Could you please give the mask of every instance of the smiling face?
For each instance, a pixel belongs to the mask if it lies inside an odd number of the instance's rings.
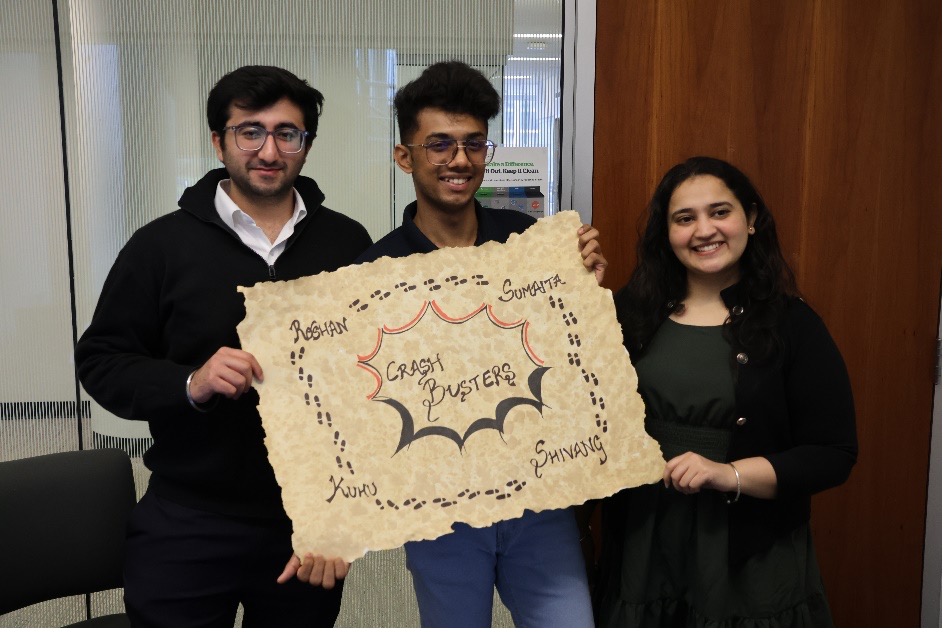
[[[474,211],[474,195],[483,181],[485,166],[471,163],[463,149],[459,148],[453,160],[448,165],[433,165],[428,161],[424,147],[408,147],[404,144],[398,144],[394,150],[395,161],[404,172],[412,175],[417,197],[419,214],[433,212],[454,214]],[[434,108],[424,108],[417,114],[417,126],[410,139],[402,139],[407,144],[416,145],[429,143],[437,140],[452,139],[460,141],[473,140],[487,140],[487,125],[472,115],[450,113]]]
[[[687,270],[688,282],[701,281],[712,281],[722,289],[739,280],[739,261],[746,248],[750,232],[756,214],[753,210],[749,215],[730,189],[719,178],[708,175],[698,175],[684,181],[675,189],[670,198],[667,217],[670,245],[675,255]]]
[[[278,152],[273,136],[268,136],[263,146],[257,151],[244,151],[237,147],[233,131],[228,129],[224,138],[217,132],[212,132],[212,139],[218,158],[225,166],[231,179],[230,196],[239,207],[246,211],[245,205],[250,204],[280,202],[291,198],[293,184],[305,163],[308,147],[295,155]],[[232,104],[226,126],[259,125],[269,131],[285,127],[305,129],[303,111],[286,97],[260,111],[248,111]]]

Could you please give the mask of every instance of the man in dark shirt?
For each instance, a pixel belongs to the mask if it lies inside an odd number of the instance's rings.
[[[399,257],[446,247],[476,246],[488,241],[505,242],[511,233],[521,233],[536,220],[518,211],[485,209],[473,197],[483,180],[485,165],[492,159],[494,146],[487,138],[488,122],[499,110],[499,95],[481,73],[460,62],[444,62],[428,67],[420,77],[399,90],[395,98],[401,142],[392,152],[399,168],[412,176],[417,199],[405,209],[403,224],[361,255],[357,262],[372,261],[383,256]],[[453,532],[432,541],[410,542],[405,545],[408,569],[412,572],[422,623],[426,627],[490,627],[494,584],[518,627],[594,627],[578,529],[569,509],[526,513],[521,517],[478,529],[457,522]],[[597,241],[598,232],[587,224],[579,229],[577,254],[601,282],[606,264]]]
[[[213,146],[226,169],[215,169],[182,193],[178,210],[139,228],[120,252],[105,282],[94,316],[76,348],[77,372],[88,393],[107,410],[125,418],[147,420],[154,442],[143,458],[152,473],[148,490],[130,518],[126,550],[125,605],[134,626],[162,627],[233,626],[238,603],[244,604],[244,626],[332,626],[341,601],[341,581],[349,568],[342,560],[306,559],[298,580],[291,578],[300,565],[291,547],[291,524],[282,507],[279,485],[267,460],[253,379],[263,380],[263,369],[251,354],[241,349],[235,326],[246,316],[242,295],[235,288],[269,280],[288,280],[345,267],[372,242],[362,225],[323,206],[324,196],[314,181],[299,175],[316,133],[324,97],[286,69],[248,65],[224,76],[209,93],[207,113]]]

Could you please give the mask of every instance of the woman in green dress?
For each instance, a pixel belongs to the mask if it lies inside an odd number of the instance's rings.
[[[615,297],[618,314],[646,408],[646,429],[661,445],[667,463],[662,482],[624,491],[604,501],[601,564],[596,589],[597,622],[605,626],[826,626],[832,623],[814,551],[809,525],[810,495],[843,483],[855,463],[857,451],[852,393],[843,359],[819,316],[800,299],[792,273],[780,251],[773,216],[748,178],[733,166],[716,158],[696,157],[672,168],[663,178],[650,202],[648,224],[638,248],[638,263],[627,286]]]

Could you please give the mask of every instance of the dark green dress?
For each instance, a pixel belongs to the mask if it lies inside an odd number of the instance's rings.
[[[603,550],[600,558],[601,570],[596,587],[596,617],[599,626],[642,627],[690,626],[710,627],[725,626],[791,627],[832,625],[808,524],[803,525],[739,567],[731,568],[728,561],[728,512],[724,494],[709,489],[689,496],[667,488],[661,482],[624,491],[606,500],[603,509]],[[645,356],[635,365],[647,413],[646,430],[660,443],[666,460],[690,450],[717,462],[725,462],[734,415],[734,383],[729,361],[730,349],[722,334],[722,327],[701,327],[678,324],[669,319],[660,327]]]

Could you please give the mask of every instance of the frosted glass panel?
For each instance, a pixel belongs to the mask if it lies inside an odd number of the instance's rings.
[[[75,401],[75,383],[72,356],[73,335],[69,280],[69,265],[56,56],[51,3],[32,0],[4,0],[0,30],[0,104],[4,122],[0,127],[0,144],[4,149],[3,167],[0,171],[0,250],[4,264],[0,267],[0,397],[0,425],[6,419],[32,414],[27,410],[14,411],[8,404],[20,402]],[[68,413],[75,428],[75,406]]]

